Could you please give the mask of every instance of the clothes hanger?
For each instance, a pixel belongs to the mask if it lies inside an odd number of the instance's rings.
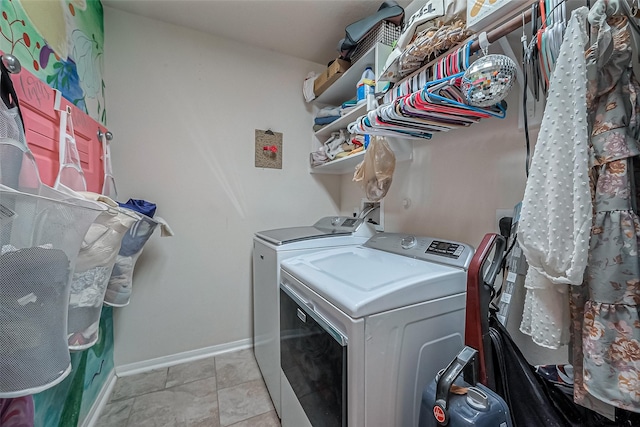
[[[460,96],[456,96],[456,87],[460,89],[460,81],[465,72],[458,69],[451,70],[460,72],[429,82],[425,85],[421,94],[422,101],[433,104],[459,107],[467,111],[476,113],[487,114],[493,117],[502,118],[506,117],[506,111],[501,103],[497,107],[485,109],[477,107],[471,106],[463,102],[464,97]],[[465,64],[469,64],[470,48],[472,42],[468,42],[462,49],[464,49]],[[447,59],[456,53],[447,55]],[[451,96],[442,96],[442,94],[449,95]]]
[[[493,117],[502,118],[506,118],[506,111],[501,104],[496,104],[496,107],[487,109],[471,106],[452,98],[441,95],[443,90],[455,90],[448,86],[460,85],[459,81],[465,73],[459,73],[452,76],[446,77],[442,79],[427,83],[420,95],[421,100],[435,106],[439,106],[441,111],[447,111],[442,107],[455,107],[463,110],[465,114],[479,113],[484,118]]]
[[[428,82],[419,90],[397,98],[391,103],[378,107],[348,125],[348,130],[353,133],[399,136],[420,139],[431,139],[434,132],[446,132],[450,130],[469,126],[483,118],[497,117],[503,119],[506,115],[505,103],[500,103],[488,108],[481,108],[468,105],[464,102],[466,98],[460,84],[462,77],[470,64],[470,50],[473,40],[440,59],[434,64],[432,73],[435,80]]]
[[[470,114],[475,118],[479,113],[482,118],[493,117],[502,118],[506,117],[506,111],[502,104],[489,108],[482,108],[471,106],[463,102],[465,98],[460,88],[460,83],[461,79],[464,74],[464,70],[460,70],[458,63],[458,68],[452,66],[451,71],[459,71],[451,75],[440,78],[426,84],[421,92],[416,104],[424,107],[426,103],[438,106],[441,111],[459,115]],[[446,56],[447,59],[458,55],[461,50],[464,57],[464,69],[468,69],[472,40],[453,53]],[[450,110],[443,110],[446,106]],[[451,110],[452,107],[459,110]]]

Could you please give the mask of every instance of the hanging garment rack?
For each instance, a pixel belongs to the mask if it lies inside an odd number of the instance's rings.
[[[535,19],[534,6],[537,1],[527,1],[513,17],[486,32],[481,33],[458,44],[396,84],[397,92],[390,92],[391,97],[385,96],[385,103],[349,125],[348,130],[353,133],[395,136],[411,139],[430,139],[434,132],[445,132],[461,126],[468,126],[482,118],[495,117],[504,118],[505,114],[503,101],[488,109],[480,110],[464,101],[464,93],[460,93],[461,78],[469,64],[468,57],[480,50],[485,50],[492,43],[499,40]],[[431,91],[434,83],[449,84],[451,90],[445,90],[445,97],[441,97],[439,93]],[[466,60],[462,66],[461,53],[466,50]],[[560,1],[549,13],[553,13],[556,7],[565,1]],[[522,80],[523,73],[520,68],[519,76]],[[479,112],[487,115],[481,116],[473,114]],[[496,107],[500,111],[493,111]]]

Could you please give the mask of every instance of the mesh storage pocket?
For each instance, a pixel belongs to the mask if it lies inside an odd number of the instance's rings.
[[[60,339],[66,328],[66,316],[59,308],[65,306],[68,295],[68,282],[71,262],[64,252],[58,249],[33,247],[5,253],[0,256],[0,385],[1,395],[22,390],[37,392],[42,385],[54,382],[65,375],[70,365],[68,350],[60,345]]]
[[[89,209],[72,204],[14,191],[0,185],[0,398],[16,397],[40,392],[60,382],[70,370],[70,361],[66,336],[70,278],[82,240],[90,225],[101,211],[97,208]]]
[[[124,236],[129,229],[139,218],[120,209],[111,209],[99,216],[95,223],[91,225],[79,254],[75,270],[72,277],[69,306],[68,323],[68,334],[69,350],[82,350],[90,347],[97,342],[101,311],[107,286]]]
[[[144,246],[153,233],[158,223],[151,218],[143,216],[125,235],[122,241],[122,245],[111,274],[104,300],[105,304],[111,306],[120,307],[128,305],[132,289],[132,283],[133,271],[138,258],[142,251]]]

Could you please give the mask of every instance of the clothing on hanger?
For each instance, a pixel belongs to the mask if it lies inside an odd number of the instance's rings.
[[[588,174],[589,157],[586,100],[586,80],[584,52],[587,41],[585,29],[587,11],[584,7],[573,11],[562,45],[557,66],[550,82],[549,94],[525,190],[519,226],[518,241],[529,264],[529,269],[525,283],[527,290],[521,331],[532,336],[534,342],[546,347],[557,348],[568,341],[568,285],[581,285],[586,264],[592,213]]]
[[[588,86],[587,99],[590,126],[592,191],[594,195],[594,216],[589,253],[589,260],[582,289],[576,289],[572,307],[572,315],[576,320],[574,328],[574,356],[579,359],[574,365],[583,364],[576,374],[575,399],[587,407],[595,400],[634,412],[640,412],[640,360],[635,349],[640,349],[640,219],[638,215],[640,180],[640,85],[633,70],[635,55],[632,39],[633,27],[623,7],[621,14],[591,21],[598,30],[597,40],[587,53]],[[599,11],[606,15],[612,12],[596,4],[590,18]]]

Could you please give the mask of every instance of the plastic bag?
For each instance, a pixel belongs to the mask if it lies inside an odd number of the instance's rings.
[[[365,154],[364,159],[356,168],[353,180],[359,183],[369,201],[378,201],[385,197],[391,185],[393,173],[395,169],[396,159],[385,138],[376,136],[370,136],[371,140]]]

